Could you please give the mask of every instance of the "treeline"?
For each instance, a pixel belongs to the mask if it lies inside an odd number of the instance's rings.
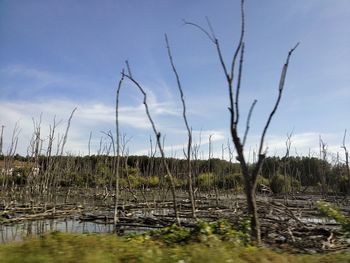
[[[29,181],[40,183],[48,176],[56,186],[95,187],[106,187],[113,189],[116,183],[115,170],[115,158],[111,156],[95,155],[82,157],[78,156],[53,156],[49,158],[45,156],[34,158],[14,155],[11,174],[6,174],[2,168],[1,182],[7,179],[9,185],[24,185]],[[327,193],[346,193],[348,189],[348,179],[345,165],[339,162],[335,164],[313,157],[290,157],[286,158],[274,157],[268,157],[264,162],[258,182],[258,190],[266,187],[276,194],[281,192],[296,193],[302,191],[320,191],[326,187]],[[205,190],[216,189],[234,189],[240,192],[243,188],[239,163],[234,163],[219,159],[212,159],[208,160],[192,160],[192,171],[195,187]],[[125,188],[156,187],[167,184],[166,172],[161,157],[135,156],[121,157],[120,185]],[[187,184],[187,161],[183,159],[167,158],[167,162],[176,180],[176,186],[185,188]],[[32,172],[34,167],[37,167],[36,173]],[[4,156],[0,157],[4,162]]]
[[[317,188],[315,190],[337,193],[344,193],[349,192],[349,179],[346,164],[339,161],[331,164],[328,161],[313,157],[289,157],[285,158],[275,157],[268,157],[264,162],[261,173],[264,178],[269,178],[270,180],[276,178],[286,177],[291,189],[294,183],[298,184],[302,187],[304,187],[304,191],[310,188]]]

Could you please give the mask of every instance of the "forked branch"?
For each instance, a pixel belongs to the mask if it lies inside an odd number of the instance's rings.
[[[252,113],[257,102],[257,100],[255,99],[250,108],[247,119],[246,123],[246,127],[244,135],[242,144],[243,146],[244,147],[246,140],[250,127],[250,121],[252,114]]]
[[[279,85],[278,94],[278,96],[272,111],[271,112],[266,123],[261,136],[259,149],[258,154],[259,156],[263,155],[262,151],[264,143],[265,136],[268,128],[273,117],[279,105],[282,95],[287,72],[290,58],[295,49],[298,47],[299,43],[297,43],[289,52],[285,63],[282,69]]]
[[[146,114],[151,124],[153,132],[156,135],[157,145],[160,152],[167,175],[169,177],[171,190],[173,199],[173,205],[176,221],[179,226],[180,224],[180,219],[178,213],[177,207],[177,203],[175,189],[175,182],[172,174],[168,165],[166,161],[165,156],[164,150],[161,141],[161,134],[157,129],[153,120],[150,113],[149,108],[147,101],[147,94],[141,85],[132,77],[130,67],[128,62],[126,62],[128,68],[129,74],[122,73],[122,75],[131,81],[139,90],[143,95],[143,103],[145,107]]]
[[[238,103],[240,84],[241,79],[243,62],[244,46],[244,42],[243,42],[245,30],[245,21],[244,4],[244,0],[241,0],[241,24],[240,37],[238,45],[235,50],[231,64],[231,68],[229,73],[228,68],[224,61],[219,41],[215,34],[210,22],[208,18],[206,18],[210,32],[201,26],[195,23],[184,20],[184,24],[192,26],[198,29],[206,35],[215,46],[221,66],[223,70],[228,84],[229,92],[230,105],[229,110],[231,114],[231,123],[236,127],[238,123],[239,115],[238,109],[239,111]],[[239,70],[239,74],[238,85],[236,90],[236,94],[234,94],[234,89],[233,85],[235,66],[236,61],[241,49],[241,57]]]

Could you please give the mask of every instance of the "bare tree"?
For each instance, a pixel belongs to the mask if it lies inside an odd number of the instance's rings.
[[[192,170],[191,162],[192,140],[192,131],[190,127],[189,126],[186,113],[186,105],[183,91],[180,79],[174,63],[167,35],[165,33],[165,38],[168,54],[169,59],[171,64],[171,66],[176,78],[177,84],[180,94],[183,110],[182,114],[188,135],[187,152],[185,155],[187,159],[188,184],[188,191],[191,204],[192,215],[194,219],[195,217],[196,219],[196,215],[195,211],[196,211],[194,195],[193,189]]]
[[[91,154],[91,145],[92,131],[90,131],[88,143],[88,156],[92,155]]]
[[[286,60],[283,66],[280,78],[277,98],[273,108],[267,120],[260,138],[259,148],[257,154],[257,160],[253,165],[252,169],[248,169],[248,164],[244,155],[244,147],[245,139],[241,140],[238,131],[238,126],[240,118],[240,114],[239,99],[243,66],[245,43],[244,45],[245,23],[244,0],[241,0],[241,29],[239,42],[233,55],[230,67],[225,63],[219,41],[208,19],[207,20],[209,31],[195,23],[183,21],[188,25],[194,26],[206,35],[216,48],[217,54],[227,82],[230,102],[229,108],[230,116],[230,130],[233,142],[235,146],[237,154],[237,159],[240,163],[242,170],[248,209],[251,222],[251,236],[254,243],[260,244],[261,240],[260,227],[257,210],[256,195],[257,177],[260,171],[267,152],[264,150],[264,142],[266,133],[273,117],[279,105],[282,95],[288,67],[290,58],[293,52],[297,47],[299,43],[294,46],[289,52]],[[247,119],[246,132],[245,130],[244,136],[245,138],[248,132],[251,113],[256,102],[254,101],[251,107],[250,113]],[[234,88],[234,84],[236,67],[235,66],[238,56],[240,56],[238,71],[237,82],[235,89]]]
[[[0,155],[3,155],[3,135],[4,127],[6,126],[2,125],[1,128],[0,143]]]
[[[8,177],[12,175],[12,168],[14,156],[16,152],[17,148],[19,135],[21,131],[18,125],[18,122],[16,122],[13,130],[11,138],[11,142],[8,149],[6,154],[4,158],[4,169],[5,167],[4,174],[4,178],[2,184],[3,189],[6,189],[8,182]]]
[[[70,117],[69,117],[65,133],[63,139],[61,149],[61,156],[63,156],[64,152],[64,148],[67,141],[68,134],[72,118],[74,114],[77,109],[78,108],[74,108],[72,112],[71,113]]]
[[[284,158],[284,200],[286,205],[288,201],[288,190],[289,192],[287,185],[288,187],[287,176],[287,169],[289,172],[289,161],[288,159],[290,155],[290,150],[292,142],[291,140],[293,133],[292,131],[291,133],[287,134],[287,138],[285,143],[286,147],[286,152]]]
[[[201,146],[202,135],[202,131],[200,131],[199,134],[198,138],[198,142],[196,142],[193,144],[192,151],[192,162],[194,166],[194,174],[197,175],[199,174],[199,163],[198,161],[199,157],[199,153]],[[200,195],[198,184],[197,185],[195,180],[193,184],[197,186],[194,190],[193,192],[195,196],[194,198],[196,199],[197,198],[195,197]],[[196,178],[195,176],[194,178]]]
[[[341,147],[342,148],[344,149],[345,157],[345,162],[347,174],[348,180],[348,191],[346,192],[350,193],[350,176],[349,159],[349,154],[345,143],[346,139],[347,130],[345,129],[343,140],[343,143]]]
[[[320,174],[321,190],[322,196],[325,196],[327,192],[326,177],[326,172],[327,154],[327,145],[322,139],[320,135],[319,139],[320,157],[322,161],[322,165]]]
[[[115,227],[118,221],[118,212],[119,192],[119,185],[120,157],[120,145],[119,116],[119,98],[120,92],[124,78],[124,70],[123,68],[121,75],[121,77],[118,84],[116,95],[116,112],[115,110],[116,118],[116,149],[117,157],[116,162],[115,177],[116,181],[115,188],[115,201],[114,220],[114,225]]]
[[[53,123],[53,125],[50,125],[49,128],[49,133],[47,149],[46,154],[46,168],[44,172],[44,184],[43,182],[44,191],[47,191],[49,187],[49,183],[52,175],[51,172],[53,165],[52,154],[53,144],[55,137],[55,131],[60,122],[57,123],[56,120],[56,116],[54,116]]]
[[[126,63],[128,68],[128,74],[126,74],[122,72],[122,76],[124,76],[132,82],[139,90],[142,93],[143,97],[143,103],[145,107],[146,114],[150,123],[152,127],[152,129],[156,137],[157,145],[161,155],[163,164],[165,168],[166,172],[166,174],[170,182],[170,187],[172,195],[173,201],[173,207],[177,224],[180,225],[180,220],[177,207],[177,204],[175,188],[175,181],[171,171],[165,157],[164,148],[162,145],[161,140],[161,134],[157,129],[153,120],[150,113],[149,108],[147,101],[147,94],[138,81],[136,81],[133,77],[128,63]]]
[[[59,134],[61,133],[58,133],[57,136],[56,152],[56,154],[54,155],[58,156],[60,151],[63,138],[64,137]]]

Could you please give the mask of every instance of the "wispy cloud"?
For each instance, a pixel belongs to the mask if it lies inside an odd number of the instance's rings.
[[[20,64],[15,64],[0,68],[0,78],[1,84],[0,89],[4,98],[13,99],[23,98],[27,99],[32,98],[51,98],[59,96],[73,96],[79,90],[81,98],[88,94],[98,94],[97,92],[103,83],[99,83],[85,75],[76,75],[65,72],[54,71]],[[81,92],[83,89],[85,92]]]
[[[12,65],[1,69],[0,72],[2,74],[13,77],[18,77],[18,76],[30,78],[30,79],[39,81],[44,85],[52,83],[57,83],[64,82],[67,78],[62,75],[45,70],[40,70],[35,68],[24,66],[26,65],[15,64],[17,65]]]

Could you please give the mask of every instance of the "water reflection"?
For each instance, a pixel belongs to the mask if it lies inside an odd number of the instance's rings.
[[[65,219],[60,220],[56,219],[48,219],[46,220],[26,221],[10,225],[0,225],[0,243],[5,243],[15,241],[20,241],[28,237],[37,236],[43,235],[48,232],[57,231],[69,233],[109,233],[113,232],[113,224],[103,224],[92,222],[82,222],[76,219]]]

